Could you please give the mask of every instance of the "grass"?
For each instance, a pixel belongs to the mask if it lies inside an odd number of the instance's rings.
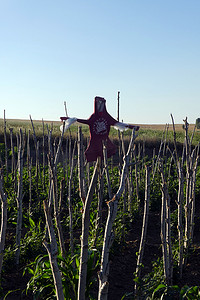
[[[165,129],[165,124],[140,124],[140,129],[138,133],[137,141],[153,142],[162,140],[163,136],[163,133]],[[54,137],[60,135],[60,128],[61,122],[57,121],[47,121],[33,120],[33,122],[36,134],[38,137],[43,135],[43,124],[44,122],[44,134],[46,135],[48,132],[47,128],[52,130],[52,134]],[[18,133],[20,128],[21,128],[23,132],[27,132],[30,130],[31,134],[33,131],[32,126],[30,120],[8,119],[6,122],[6,130],[9,135],[9,129],[13,127],[13,132],[14,134]],[[176,124],[175,126],[177,142],[183,143],[184,141],[185,132],[182,124]],[[196,130],[193,141],[193,144],[196,145],[200,140],[200,130]],[[89,137],[89,126],[81,124],[84,137]],[[70,131],[72,136],[76,136],[77,132],[78,122],[70,127]],[[168,130],[168,140],[173,141],[173,129],[171,123]],[[118,133],[115,129],[111,127],[110,133],[110,137],[114,139],[118,137]],[[4,135],[4,120],[0,118],[0,135]],[[189,124],[189,133],[190,138],[194,129],[194,124]],[[130,136],[131,132],[132,131],[128,130],[124,131],[124,135],[125,139]],[[69,134],[69,130],[65,135]]]

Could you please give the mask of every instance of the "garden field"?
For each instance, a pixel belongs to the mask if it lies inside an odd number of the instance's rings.
[[[103,157],[94,162],[87,163],[84,152],[88,144],[89,136],[88,127],[75,124],[64,134],[60,132],[60,122],[53,122],[25,120],[0,120],[0,189],[1,211],[0,246],[0,264],[1,282],[0,299],[100,299],[116,300],[128,299],[200,299],[200,188],[199,146],[200,133],[193,124],[189,125],[186,119],[183,124],[157,125],[141,125],[138,133],[130,129],[122,133],[111,128],[110,138],[118,149],[113,157],[107,158],[106,142],[103,146]]]
[[[153,142],[160,141],[163,137],[163,133],[167,125],[168,128],[168,140],[173,141],[174,136],[173,133],[173,124],[136,124],[140,126],[140,132],[137,141],[146,141]],[[60,135],[60,129],[61,121],[52,121],[34,120],[34,125],[35,131],[38,137],[43,136],[43,130],[46,135],[51,128],[54,137]],[[13,133],[17,134],[20,128],[28,133],[29,129],[32,133],[32,125],[30,120],[8,119],[6,123],[7,132],[9,133],[9,129],[13,127]],[[185,133],[183,126],[185,124],[175,124],[176,136],[177,142],[184,143]],[[76,137],[77,133],[77,129],[78,123],[70,127],[71,135]],[[85,137],[89,137],[89,130],[87,125],[82,125],[81,123],[83,133]],[[196,129],[196,133],[192,142],[197,144],[200,136],[200,130]],[[0,118],[0,137],[4,132],[4,120]],[[118,137],[118,133],[115,129],[111,127],[110,136],[114,138]],[[195,127],[195,124],[189,124],[188,129],[189,134],[191,135]],[[123,136],[129,135],[129,131],[125,131]]]

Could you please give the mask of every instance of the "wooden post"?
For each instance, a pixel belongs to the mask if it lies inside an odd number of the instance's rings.
[[[120,102],[119,104],[120,100],[120,91],[118,91],[117,104],[117,120],[119,123],[119,110]]]

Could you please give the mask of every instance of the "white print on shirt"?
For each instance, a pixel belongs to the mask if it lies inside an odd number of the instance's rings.
[[[105,119],[101,118],[97,120],[94,123],[93,127],[93,131],[98,135],[102,135],[107,133],[107,121]]]

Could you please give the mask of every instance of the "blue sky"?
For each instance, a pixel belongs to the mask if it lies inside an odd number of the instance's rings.
[[[48,0],[0,0],[0,118],[3,118],[3,113],[5,108],[7,118],[28,119],[30,114],[33,119],[58,120],[60,116],[65,115],[63,101],[67,102],[68,113],[71,117],[88,118],[93,111],[93,100],[95,96],[103,96],[107,101],[107,110],[114,118],[117,114],[117,94],[120,90],[120,120],[127,122],[139,124],[160,124],[171,123],[170,113],[172,113],[176,123],[180,123],[187,116],[190,123],[194,123],[200,114],[200,0],[145,0],[141,1],[137,0],[60,0],[56,1]]]

